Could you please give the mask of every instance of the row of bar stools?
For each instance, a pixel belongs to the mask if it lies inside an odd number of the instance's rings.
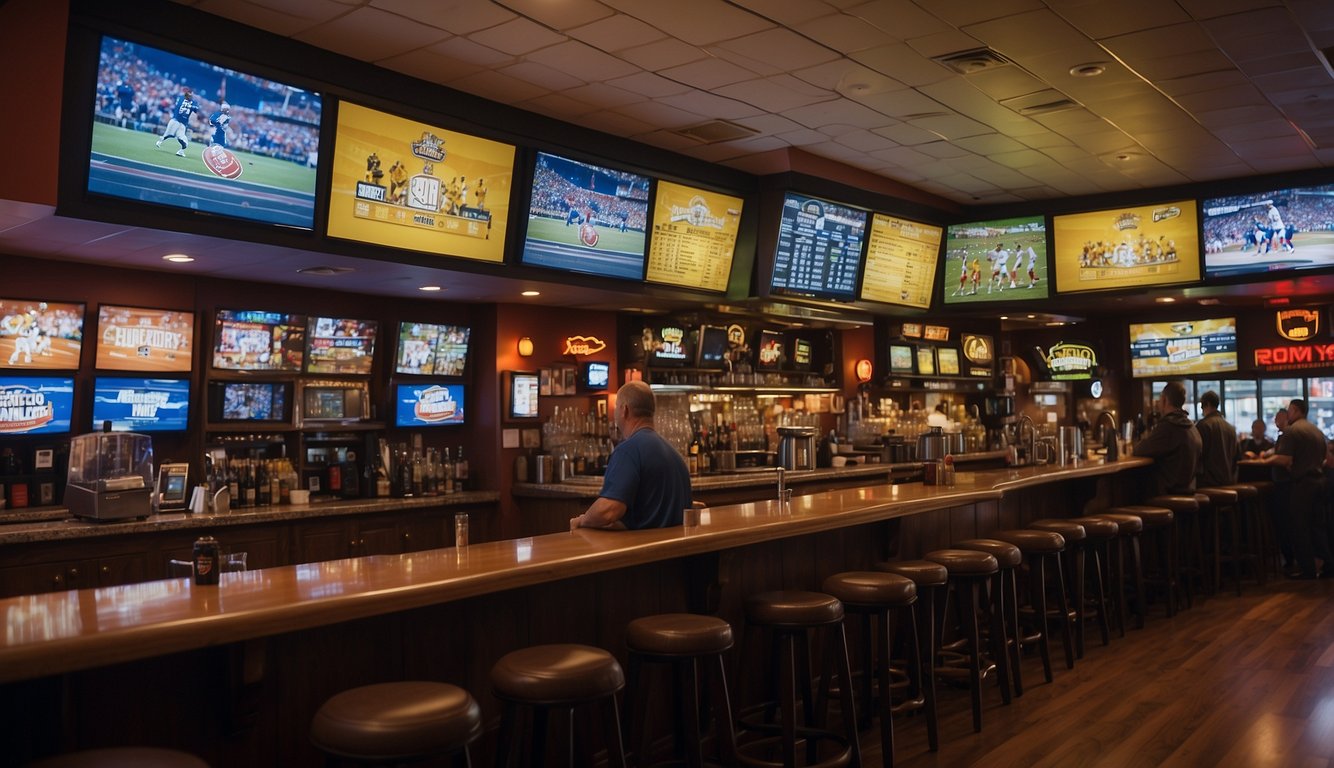
[[[879,562],[875,567],[879,570],[909,578],[914,584],[918,596],[914,606],[918,645],[916,652],[920,663],[916,671],[909,666],[907,671],[908,683],[906,698],[893,709],[894,713],[924,711],[926,717],[929,749],[936,752],[939,748],[937,722],[935,678],[935,659],[938,634],[936,615],[943,614],[948,580],[948,570],[940,564],[926,560]]]
[[[1145,601],[1140,539],[1143,529],[1143,521],[1139,516],[1127,513],[1120,513],[1114,510],[1098,514],[1097,518],[1115,523],[1117,528],[1115,558],[1110,558],[1109,570],[1112,575],[1112,591],[1116,606],[1116,613],[1119,637],[1125,637],[1127,617],[1127,592],[1134,587],[1136,626],[1143,629],[1145,618]],[[1132,574],[1126,573],[1126,549],[1130,549]]]
[[[1083,659],[1085,650],[1086,596],[1086,565],[1090,544],[1088,534],[1083,524],[1067,519],[1038,519],[1029,524],[1032,529],[1054,532],[1060,535],[1065,543],[1063,568],[1064,582],[1062,586],[1073,609],[1075,625],[1074,630],[1074,655],[1076,659]],[[1095,578],[1095,597],[1101,601],[1103,597],[1100,573]],[[1104,633],[1104,645],[1108,639]]]
[[[977,618],[979,591],[1000,569],[995,557],[987,553],[960,549],[945,549],[926,553],[925,559],[943,566],[948,570],[950,585],[953,589],[959,605],[965,636],[968,646],[968,664],[974,731],[980,732],[982,724],[981,684],[984,673]],[[1003,643],[1003,638],[995,638],[992,643]],[[1004,653],[1004,645],[999,645],[1000,652]]]
[[[1085,555],[1085,573],[1093,573],[1094,594],[1091,601],[1094,607],[1103,646],[1110,645],[1110,633],[1111,597],[1107,588],[1108,576],[1111,566],[1111,547],[1118,540],[1119,524],[1112,520],[1098,516],[1071,517],[1067,522],[1081,525],[1086,533],[1083,548]],[[1076,636],[1077,656],[1082,657],[1084,649],[1084,637],[1083,626],[1087,618],[1088,599],[1087,595],[1085,601],[1081,603],[1080,626]]]
[[[1059,621],[1067,669],[1074,667],[1074,652],[1068,602],[1065,594],[1062,561],[1065,543],[1061,535],[1050,531],[1017,529],[994,532],[993,537],[1019,546],[1030,568],[1031,607],[1035,621],[1037,634],[1024,639],[1038,642],[1047,683],[1052,681],[1049,642],[1051,612],[1047,606],[1047,576],[1050,571],[1055,577]],[[1047,570],[1050,563],[1052,570]]]
[[[1231,562],[1236,580],[1236,591],[1240,596],[1243,565],[1249,564],[1259,584],[1266,584],[1266,572],[1263,547],[1268,529],[1264,509],[1264,494],[1273,484],[1266,481],[1223,486],[1225,489],[1237,491],[1238,497],[1236,513],[1230,520],[1230,553],[1218,555],[1220,560]],[[1219,550],[1217,540],[1214,549]]]
[[[1011,703],[1011,695],[1022,696],[1023,688],[1020,670],[1022,636],[1020,632],[1017,580],[1017,572],[1023,561],[1022,552],[1015,545],[995,539],[970,539],[954,543],[956,548],[987,553],[996,558],[999,570],[991,578],[986,603],[989,620],[988,636],[991,641],[993,660],[996,666],[1003,704]]]
[[[1198,576],[1203,584],[1205,570],[1201,543],[1200,520],[1208,506],[1208,497],[1193,492],[1188,494],[1177,494],[1156,496],[1149,499],[1145,504],[1151,507],[1167,508],[1173,512],[1172,524],[1166,528],[1175,559],[1173,567],[1178,600],[1183,601],[1187,610],[1193,606],[1193,579]],[[1146,532],[1151,527],[1146,520]]]
[[[1178,548],[1176,534],[1174,510],[1163,506],[1141,505],[1129,505],[1113,508],[1112,513],[1132,515],[1140,519],[1142,526],[1141,538],[1152,536],[1151,542],[1156,556],[1155,564],[1158,570],[1152,579],[1147,571],[1141,582],[1155,581],[1163,584],[1166,597],[1166,613],[1169,618],[1175,616],[1176,610],[1178,582],[1177,559]],[[1138,598],[1142,607],[1146,602],[1146,594]],[[1189,498],[1191,503],[1195,503],[1192,497],[1179,497]]]
[[[318,710],[311,724],[310,739],[314,746],[326,754],[330,765],[346,762],[381,765],[407,763],[434,757],[456,756],[456,764],[469,765],[468,745],[480,737],[482,730],[481,710],[468,691],[450,684],[428,681],[406,681],[367,685],[338,693],[326,701]]]
[[[1208,501],[1207,505],[1201,504],[1202,511],[1207,509],[1212,526],[1209,535],[1211,542],[1209,557],[1211,564],[1209,571],[1209,581],[1212,592],[1217,593],[1221,588],[1221,569],[1223,557],[1221,546],[1221,531],[1225,526],[1231,531],[1239,518],[1239,493],[1235,488],[1217,487],[1206,487],[1197,489],[1197,497],[1206,497]],[[1240,579],[1238,575],[1236,592],[1240,596]]]

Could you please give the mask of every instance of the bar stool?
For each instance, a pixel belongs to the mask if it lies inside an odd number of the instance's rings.
[[[1143,520],[1137,515],[1117,512],[1113,510],[1095,515],[1099,518],[1117,524],[1116,555],[1109,568],[1112,574],[1113,592],[1117,605],[1118,635],[1124,639],[1126,623],[1126,595],[1128,587],[1125,563],[1125,551],[1128,545],[1132,554],[1133,583],[1136,608],[1136,627],[1142,629],[1145,621],[1144,589],[1140,539],[1143,529]]]
[[[1111,602],[1106,586],[1111,565],[1110,549],[1112,544],[1116,541],[1119,533],[1119,523],[1100,516],[1082,516],[1068,519],[1068,521],[1083,526],[1086,536],[1084,547],[1086,554],[1092,554],[1091,562],[1094,579],[1094,602],[1096,606],[1097,618],[1103,646],[1110,645],[1110,624]],[[1082,659],[1083,637],[1082,631],[1077,634],[1077,641]],[[1085,574],[1090,560],[1086,558]]]
[[[918,629],[912,608],[918,600],[915,583],[909,578],[892,573],[859,571],[834,574],[824,579],[822,590],[843,602],[846,616],[855,614],[863,617],[861,708],[859,728],[869,728],[874,699],[872,677],[877,676],[879,691],[879,710],[883,764],[888,767],[893,765],[894,759],[892,712],[891,669],[892,655],[891,612],[899,612],[907,621],[911,641],[909,645],[915,658],[918,654]],[[875,623],[879,625],[878,642],[872,643],[872,630]],[[910,661],[911,667],[920,667],[920,659]]]
[[[603,709],[603,727],[609,763],[618,768],[625,768],[626,763],[615,696],[624,686],[623,670],[611,654],[599,648],[575,644],[554,644],[534,646],[514,651],[500,658],[491,670],[493,693],[504,703],[498,740],[497,765],[509,768],[519,736],[516,732],[519,717],[525,709],[531,709],[533,715],[531,759],[540,765],[545,757],[547,720],[550,709],[570,712],[572,732],[574,708],[586,705],[601,705]],[[581,756],[581,764],[592,764],[592,754]],[[574,764],[574,743],[571,739],[570,764]]]
[[[943,612],[949,571],[943,566],[926,560],[878,562],[874,567],[878,570],[903,576],[912,580],[916,589],[918,598],[914,604],[918,641],[917,658],[920,666],[907,669],[907,694],[904,701],[894,706],[895,714],[923,710],[927,721],[928,744],[931,751],[938,751],[938,741],[935,681],[935,659],[939,635],[936,625],[936,615]]]
[[[950,582],[957,596],[962,592],[963,596],[959,597],[965,635],[969,645],[969,673],[974,732],[980,732],[982,725],[981,682],[983,675],[982,661],[977,623],[978,589],[999,572],[999,565],[995,557],[987,553],[960,549],[945,549],[926,553],[925,559],[943,566],[947,569]]]
[[[1130,505],[1113,508],[1113,513],[1134,515],[1140,519],[1143,527],[1142,537],[1153,533],[1156,555],[1156,563],[1161,570],[1160,578],[1150,579],[1146,573],[1144,581],[1162,581],[1167,596],[1166,611],[1168,618],[1174,617],[1176,612],[1177,592],[1178,585],[1176,556],[1178,551],[1174,510],[1163,506],[1139,505]],[[1191,504],[1198,505],[1191,496],[1177,498],[1187,500]]]
[[[1015,529],[994,532],[993,537],[1013,544],[1021,550],[1030,568],[1030,597],[1031,607],[1036,623],[1037,637],[1024,637],[1025,641],[1037,641],[1043,663],[1045,680],[1050,683],[1053,679],[1050,659],[1049,640],[1049,620],[1051,613],[1047,607],[1047,565],[1049,560],[1054,566],[1057,586],[1058,607],[1057,612],[1061,618],[1060,625],[1067,669],[1074,669],[1074,651],[1069,619],[1070,613],[1064,589],[1064,579],[1061,559],[1066,546],[1061,535],[1050,531]]]
[[[457,755],[456,763],[471,764],[466,748],[482,734],[481,708],[468,692],[454,685],[429,681],[404,681],[369,685],[342,691],[324,702],[314,716],[310,731],[311,744],[326,754],[329,765],[345,762],[377,765],[407,763],[431,757]]]
[[[675,743],[686,764],[694,768],[704,765],[702,745],[700,695],[698,690],[699,662],[706,659],[715,674],[720,701],[714,708],[716,733],[723,763],[735,763],[735,733],[723,655],[733,647],[733,633],[730,624],[716,617],[692,614],[662,614],[635,619],[627,626],[626,639],[629,654],[627,671],[629,695],[626,715],[631,731],[631,745],[636,753],[636,761],[641,767],[647,764],[647,745],[644,737],[649,691],[639,678],[644,663],[664,663],[672,666],[676,716]]]
[[[1281,554],[1279,550],[1277,533],[1271,513],[1269,499],[1275,492],[1275,484],[1270,480],[1254,480],[1244,483],[1256,489],[1259,496],[1254,505],[1252,514],[1259,517],[1259,521],[1253,530],[1242,535],[1251,539],[1251,548],[1256,551],[1259,562],[1257,569],[1260,584],[1264,584],[1270,574],[1277,574],[1280,568]]]
[[[1068,519],[1037,519],[1028,524],[1031,529],[1049,531],[1060,534],[1065,542],[1062,586],[1074,606],[1075,629],[1074,634],[1075,659],[1083,659],[1085,649],[1086,596],[1085,585],[1085,566],[1088,547],[1088,535],[1083,525]],[[1108,641],[1105,635],[1104,644]]]
[[[807,742],[806,766],[861,765],[856,712],[852,694],[853,684],[843,622],[845,609],[838,599],[828,594],[804,591],[771,591],[748,596],[743,603],[749,632],[768,630],[772,633],[772,673],[769,677],[770,685],[778,684],[777,700],[771,699],[763,705],[766,715],[765,722],[740,722],[741,732],[753,731],[763,735],[751,741],[738,740],[738,762],[751,766],[797,766],[796,749],[799,737]],[[825,652],[819,699],[812,695],[809,652],[809,634],[813,631],[823,631]],[[827,697],[831,667],[835,667],[839,678],[840,716],[844,730],[841,734],[825,727]],[[783,759],[779,764],[747,753],[771,746],[777,741]],[[834,743],[838,751],[823,760],[818,759],[820,743]],[[804,724],[798,727],[796,715],[798,691],[804,704]],[[770,723],[775,708],[781,709],[781,724]]]
[[[1023,560],[1021,551],[1014,544],[994,539],[971,539],[955,542],[954,548],[988,553],[997,559],[998,571],[990,580],[987,605],[990,624],[989,632],[1003,703],[1010,704],[1012,689],[1015,696],[1021,696],[1023,692],[1021,673],[1021,638],[1018,611],[1017,571]]]
[[[1259,585],[1266,584],[1263,545],[1265,528],[1264,493],[1272,483],[1267,482],[1261,483],[1240,483],[1222,487],[1237,492],[1238,500],[1235,515],[1231,518],[1230,533],[1231,553],[1220,558],[1233,564],[1236,581],[1236,593],[1241,594],[1241,572],[1244,564],[1250,563]],[[1249,536],[1243,534],[1243,528],[1250,532]]]
[[[1239,493],[1235,488],[1225,487],[1206,487],[1197,489],[1196,497],[1203,496],[1208,499],[1207,505],[1201,504],[1202,513],[1206,511],[1212,513],[1211,552],[1212,567],[1209,572],[1212,592],[1217,593],[1221,588],[1221,569],[1223,557],[1221,546],[1221,530],[1226,522],[1229,531],[1235,531],[1239,517]],[[1236,595],[1241,593],[1239,573],[1236,582]],[[1233,546],[1237,544],[1235,535],[1233,537]]]
[[[192,755],[174,750],[140,747],[126,747],[89,750],[59,755],[30,764],[28,768],[209,768],[206,762]]]

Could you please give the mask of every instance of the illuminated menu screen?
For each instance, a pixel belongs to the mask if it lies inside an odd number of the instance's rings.
[[[790,192],[784,196],[771,288],[774,293],[849,301],[854,300],[867,220],[866,211]]]
[[[1164,376],[1205,375],[1238,370],[1235,317],[1204,320],[1139,324],[1130,324],[1129,331],[1131,353],[1132,377],[1139,378]]]
[[[872,216],[861,295],[861,299],[925,309],[930,307],[935,272],[942,235],[941,227],[910,221],[877,213]]]
[[[1063,293],[1193,282],[1200,279],[1200,244],[1195,201],[1185,200],[1177,202],[1057,216],[1053,218],[1054,258],[1057,292]]]
[[[664,181],[658,181],[646,275],[646,281],[721,292],[726,290],[735,248],[743,201],[739,198]]]

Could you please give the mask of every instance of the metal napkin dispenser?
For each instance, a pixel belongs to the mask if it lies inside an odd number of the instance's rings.
[[[66,489],[64,501],[74,516],[99,520],[113,520],[149,516],[152,510],[153,476],[153,453],[151,436],[122,432],[101,432],[77,436],[71,439]]]

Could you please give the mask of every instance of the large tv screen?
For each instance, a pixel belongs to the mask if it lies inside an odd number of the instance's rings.
[[[1129,325],[1132,377],[1139,378],[1209,375],[1239,370],[1236,348],[1236,319],[1231,317],[1204,320],[1134,324]]]
[[[875,212],[872,217],[860,297],[866,300],[924,309],[930,307],[942,234],[940,227]]]
[[[1200,277],[1200,248],[1195,201],[1184,200],[1162,204],[1121,208],[1084,213],[1055,216],[1053,222],[1056,289],[1059,294],[1121,288],[1148,287],[1199,281]]]
[[[111,421],[112,431],[156,432],[187,431],[189,426],[190,381],[186,379],[163,379],[98,377],[95,382],[91,426],[94,431],[100,430],[104,422]]]
[[[333,237],[430,253],[493,262],[503,262],[515,149],[512,145],[450,131],[343,101],[338,106],[327,233]]]
[[[304,356],[306,325],[306,317],[302,315],[248,310],[219,310],[216,314],[213,359],[213,367],[217,369],[247,371],[301,371]]]
[[[1206,277],[1223,277],[1284,270],[1318,269],[1334,266],[1334,183],[1320,186],[1280,189],[1250,194],[1204,199],[1201,204]]]
[[[395,426],[409,428],[465,424],[464,399],[464,387],[460,384],[442,383],[400,383],[395,386]]]
[[[735,249],[743,203],[742,198],[659,180],[655,197],[652,234],[650,241],[645,279],[649,282],[721,292],[726,291]]]
[[[70,378],[53,378],[2,376],[0,380],[0,435],[58,434],[70,432],[74,393],[74,381]]]
[[[74,370],[79,369],[85,308],[84,304],[0,298],[0,368],[21,369]]]
[[[528,215],[528,226],[521,259],[524,264],[568,271],[635,280],[643,279],[650,180],[645,176],[539,152],[535,164]]]
[[[320,94],[202,60],[107,36],[102,38],[98,70],[87,190],[91,193],[246,220],[309,229],[313,226],[316,174],[322,105]]]
[[[400,374],[419,375],[462,376],[466,370],[470,329],[465,326],[404,322],[400,326],[398,354],[395,372]]]
[[[347,375],[369,375],[372,370],[378,322],[346,318],[312,317],[306,332],[307,344],[305,358],[305,372]]]
[[[941,273],[941,289],[945,305],[991,302],[1005,302],[1047,298],[1050,292],[1045,218],[1040,215],[948,225],[946,233],[945,265]]]
[[[100,370],[159,372],[190,372],[193,366],[194,336],[194,313],[188,311],[149,309],[109,305],[99,306],[98,331],[96,347],[96,368]]]
[[[772,293],[821,299],[851,301],[855,299],[867,221],[867,211],[792,192],[786,192],[779,222],[779,233],[770,288]]]

